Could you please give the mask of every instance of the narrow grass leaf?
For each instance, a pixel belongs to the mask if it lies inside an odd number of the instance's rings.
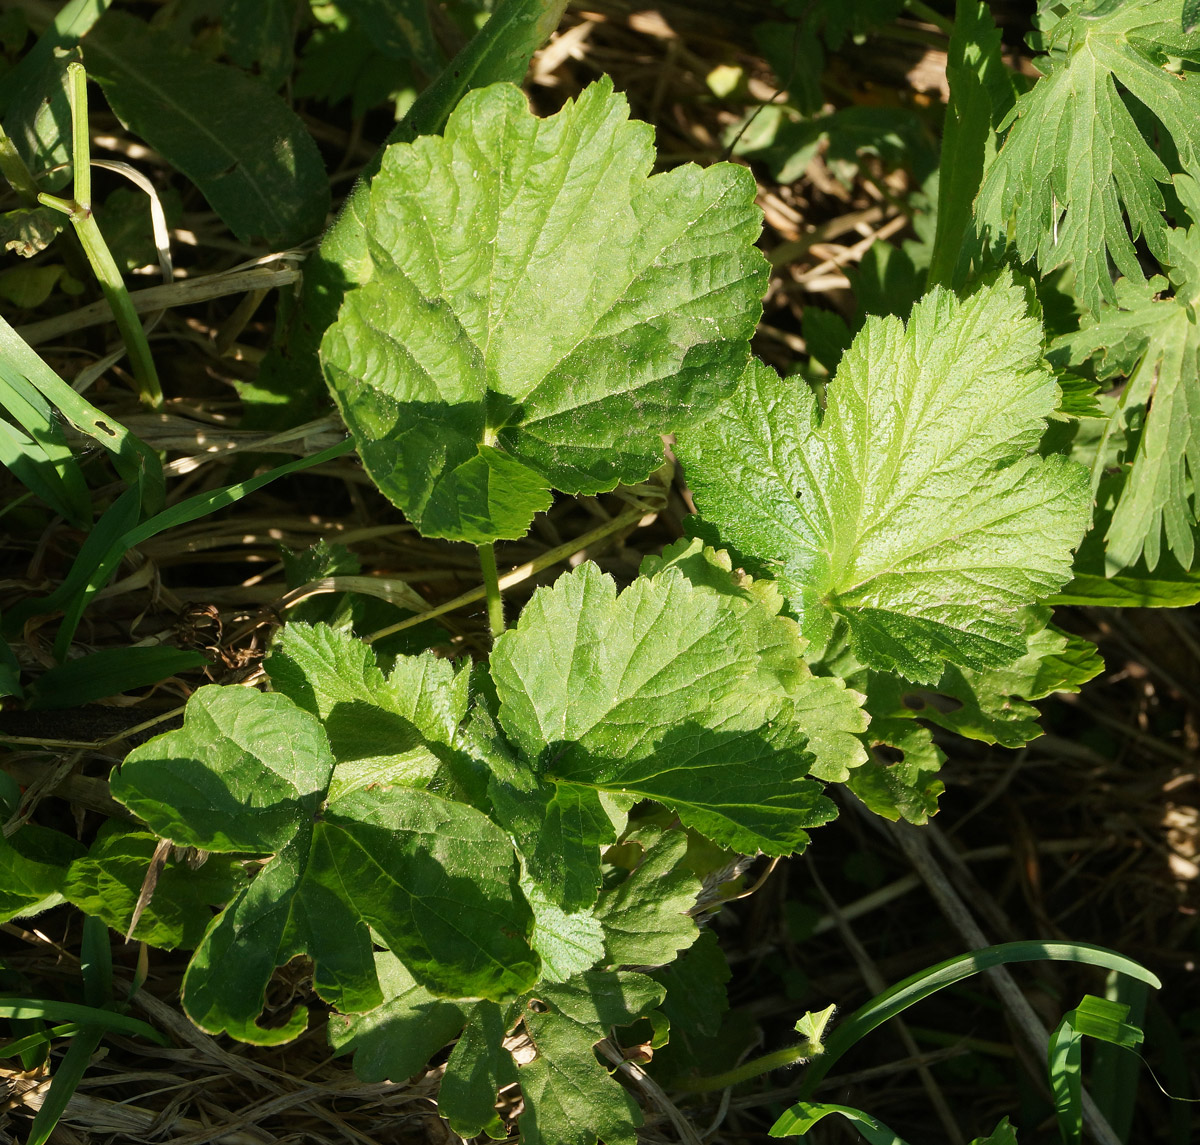
[[[202,652],[159,646],[102,649],[47,670],[28,687],[31,709],[71,708],[121,694],[137,688],[157,683],[181,672],[204,666],[208,662]]]
[[[72,1040],[53,1075],[50,1085],[29,1129],[26,1145],[44,1145],[49,1139],[88,1068],[92,1057],[106,1033],[106,1029],[89,1025],[84,1027]]]
[[[168,1039],[153,1027],[137,1019],[107,1009],[48,999],[31,998],[23,995],[0,993],[0,1017],[15,1019],[41,1018],[50,1020],[61,1019],[99,1030],[144,1037],[161,1045],[168,1045]]]
[[[826,1116],[838,1115],[852,1123],[855,1129],[869,1145],[908,1145],[904,1140],[875,1118],[855,1108],[829,1103],[799,1102],[788,1110],[770,1127],[769,1134],[773,1137],[802,1136]]]

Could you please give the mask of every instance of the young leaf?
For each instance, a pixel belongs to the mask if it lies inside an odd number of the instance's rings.
[[[618,597],[613,580],[587,563],[534,595],[516,626],[497,639],[490,667],[500,701],[499,724],[544,784],[568,784],[663,802],[703,835],[740,853],[788,854],[804,846],[807,828],[830,819],[833,810],[812,780],[803,778],[810,765],[803,730],[794,721],[790,688],[802,685],[803,671],[794,624],[765,610],[755,595],[730,581],[725,594],[693,586],[679,568],[668,567],[654,577],[641,577]]]
[[[608,1145],[637,1145],[636,1127],[642,1123],[641,1111],[631,1095],[611,1077],[607,1068],[596,1060],[594,1045],[609,1035],[610,1027],[628,1025],[663,1000],[663,988],[645,975],[627,972],[586,972],[561,985],[542,985],[534,995],[541,1007],[526,1005],[523,1022],[538,1055],[518,1072],[525,1104],[520,1123],[522,1145],[594,1145],[599,1140]]]
[[[1193,486],[1200,469],[1200,325],[1197,320],[1200,303],[1200,225],[1169,231],[1167,242],[1174,296],[1160,298],[1168,283],[1159,275],[1146,282],[1124,278],[1115,285],[1115,306],[1106,306],[1077,332],[1056,340],[1050,359],[1077,364],[1091,359],[1098,377],[1129,376],[1116,417],[1126,423],[1134,413],[1145,413],[1144,424],[1132,467],[1106,532],[1105,569],[1110,576],[1144,559],[1147,570],[1154,573],[1163,554],[1163,533],[1169,550],[1184,569],[1191,569],[1195,553],[1193,533],[1197,518]]]
[[[1040,324],[1026,313],[1025,292],[1006,274],[982,284],[965,300],[937,288],[915,306],[907,326],[892,318],[869,318],[829,383],[824,413],[809,387],[753,362],[731,404],[678,443],[698,507],[750,568],[774,571],[807,636],[819,646],[828,641],[835,616],[845,617],[859,662],[924,684],[937,681],[946,662],[982,669],[1012,662],[1025,652],[1022,609],[1059,587],[1070,576],[1070,551],[1081,539],[1088,523],[1090,499],[1085,468],[1060,457],[1041,459],[1033,452],[1057,400],[1057,388],[1040,361]]]
[[[310,239],[322,229],[330,203],[330,191],[321,156],[299,117],[260,80],[182,48],[174,38],[121,11],[109,11],[84,39],[85,61],[119,119],[195,183],[213,208],[242,242],[263,242],[276,249]]]
[[[654,157],[649,127],[629,120],[627,104],[604,78],[547,120],[535,119],[518,89],[500,84],[468,94],[451,117],[444,134],[389,148],[365,209],[370,266],[347,268],[351,278],[371,280],[351,291],[320,349],[325,374],[371,478],[424,534],[480,542],[523,536],[534,513],[549,506],[550,489],[591,494],[643,478],[661,463],[660,434],[695,423],[725,397],[746,358],[768,270],[753,244],[761,224],[748,171],[725,163],[703,170],[690,165],[648,178]]]
[[[270,971],[300,953],[313,957],[317,993],[346,1011],[368,1010],[383,1001],[375,975],[368,926],[403,961],[418,982],[435,992],[460,996],[501,996],[521,991],[537,978],[537,961],[525,938],[531,924],[528,906],[516,891],[513,852],[508,839],[476,809],[424,790],[381,781],[331,794],[336,772],[328,740],[317,719],[281,694],[208,686],[190,699],[183,727],[134,750],[112,782],[113,793],[161,836],[211,851],[233,851],[275,856],[209,928],[184,977],[184,1006],[197,1025],[259,1043],[279,1043],[303,1031],[307,1015],[296,1011],[284,1027],[267,1030],[256,1024]]]
[[[1080,2],[1050,29],[1046,45],[1049,55],[1038,62],[1045,75],[1018,101],[1001,129],[1010,128],[1002,150],[987,172],[975,207],[979,226],[1013,242],[1022,261],[1035,258],[1042,274],[1067,263],[1074,264],[1079,299],[1095,312],[1102,301],[1116,302],[1108,265],[1110,255],[1120,272],[1136,284],[1144,281],[1133,242],[1141,235],[1157,259],[1165,262],[1167,227],[1163,216],[1164,200],[1158,185],[1171,179],[1167,168],[1149,144],[1126,103],[1124,93],[1148,108],[1169,135],[1187,172],[1200,175],[1200,150],[1195,125],[1200,116],[1200,90],[1187,76],[1166,68],[1168,56],[1200,63],[1200,32],[1181,33],[1177,6],[1157,0],[1129,0],[1092,9]]]
[[[643,827],[634,838],[646,849],[641,863],[620,885],[600,895],[595,914],[603,928],[605,957],[608,964],[616,966],[652,966],[669,964],[696,940],[699,928],[688,912],[695,905],[701,888],[699,880],[679,864],[687,849],[687,839],[683,832]]]

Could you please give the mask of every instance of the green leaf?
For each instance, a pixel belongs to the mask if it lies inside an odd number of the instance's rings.
[[[678,1076],[694,1070],[699,1066],[698,1056],[706,1045],[718,1036],[729,1007],[726,986],[732,975],[714,931],[707,927],[700,930],[694,943],[675,961],[650,973],[667,991],[660,1010],[670,1022],[670,1041],[663,1054],[656,1055],[655,1067],[665,1065],[668,1076]]]
[[[149,903],[141,915],[131,938],[164,949],[197,948],[213,916],[210,906],[224,906],[246,882],[240,863],[212,854],[202,866],[193,870],[184,862],[170,858],[158,877]],[[102,829],[86,855],[73,864],[63,894],[88,915],[97,917],[122,934],[128,931],[158,840],[153,834],[110,820]]]
[[[1018,1145],[1018,1142],[1015,1129],[1006,1115],[997,1125],[990,1135],[984,1138],[974,1138],[969,1145]]]
[[[274,688],[320,719],[339,769],[331,782],[331,795],[380,781],[427,787],[452,786],[456,795],[460,783],[469,777],[471,765],[460,752],[459,725],[466,716],[469,675],[429,653],[414,657],[398,656],[391,676],[385,679],[370,645],[328,625],[287,624],[278,638],[265,665]]]
[[[1090,363],[1099,377],[1128,376],[1114,420],[1118,427],[1127,427],[1135,416],[1145,418],[1131,468],[1106,532],[1105,572],[1111,576],[1144,560],[1148,572],[1155,572],[1164,554],[1162,540],[1181,568],[1190,569],[1195,556],[1194,530],[1197,520],[1194,482],[1200,471],[1200,328],[1197,307],[1200,302],[1200,224],[1185,231],[1174,229],[1168,234],[1168,256],[1175,295],[1160,298],[1168,283],[1158,275],[1144,283],[1124,278],[1115,285],[1115,302],[1076,332],[1055,340],[1050,358],[1069,364]]]
[[[63,229],[66,224],[66,217],[59,212],[46,207],[18,208],[0,214],[0,244],[5,252],[12,251],[25,258],[29,258],[46,248]]]
[[[474,1138],[484,1131],[495,1140],[508,1136],[495,1108],[499,1089],[518,1082],[517,1068],[503,1041],[521,1015],[519,1006],[509,1006],[505,1012],[492,1001],[477,1004],[447,1063],[438,1097],[439,1110],[459,1138]]]
[[[296,6],[288,0],[226,0],[221,10],[222,42],[230,58],[241,67],[249,69],[256,66],[263,83],[276,90],[290,74],[294,63],[294,42],[296,31]]]
[[[895,318],[868,318],[829,384],[823,413],[808,385],[753,362],[728,406],[693,433],[681,436],[678,447],[700,512],[753,571],[774,571],[807,636],[819,646],[828,641],[836,616],[847,620],[855,656],[868,666],[929,684],[939,679],[945,662],[981,669],[1010,663],[1025,653],[1022,609],[1060,587],[1070,574],[1070,552],[1086,530],[1090,505],[1086,469],[1061,457],[1039,458],[1033,453],[1058,396],[1053,379],[1040,362],[1040,324],[1026,313],[1025,291],[1004,273],[962,300],[937,287],[914,308],[907,327]]]
[[[1009,666],[981,671],[948,666],[937,684],[928,689],[891,676],[872,673],[866,687],[871,712],[885,718],[919,718],[965,737],[1010,748],[1020,748],[1043,733],[1038,721],[1039,712],[1031,702],[1057,692],[1077,693],[1081,685],[1104,669],[1094,644],[1046,624],[1047,610],[1030,610],[1027,653]]]
[[[690,165],[648,178],[654,158],[650,128],[628,120],[628,105],[605,78],[547,120],[536,119],[518,89],[501,84],[469,94],[451,116],[444,137],[430,136],[388,148],[365,210],[369,265],[346,267],[347,277],[371,280],[351,291],[320,349],[326,376],[369,474],[424,534],[480,542],[524,536],[534,513],[549,506],[551,489],[590,494],[643,479],[662,462],[660,435],[697,422],[725,397],[746,357],[766,279],[766,263],[753,244],[760,226],[752,179],[744,169],[723,163],[703,170]]]
[[[939,777],[946,756],[933,743],[929,729],[911,720],[906,712],[902,719],[876,715],[868,698],[871,721],[867,740],[872,749],[868,763],[851,773],[847,785],[872,812],[893,821],[901,819],[922,826],[938,811],[938,799],[946,787]]]
[[[667,567],[652,577],[641,577],[618,597],[614,582],[588,563],[535,594],[516,625],[496,640],[491,663],[504,731],[544,784],[568,784],[663,802],[700,833],[740,853],[788,854],[805,846],[807,828],[828,820],[833,810],[812,780],[803,778],[810,764],[802,728],[796,724],[791,693],[807,682],[794,624],[764,608],[760,596],[728,579],[723,592],[691,583],[680,568]]]
[[[267,1030],[256,1024],[270,971],[300,953],[315,962],[314,985],[321,996],[345,1011],[369,1010],[383,1001],[374,970],[369,926],[423,986],[437,993],[461,996],[504,996],[525,989],[537,977],[537,962],[525,938],[531,924],[528,906],[516,891],[512,844],[488,819],[467,805],[385,779],[333,793],[337,773],[328,740],[317,719],[282,694],[208,686],[189,700],[183,727],[134,750],[112,782],[113,794],[161,836],[201,849],[275,856],[211,926],[184,976],[184,1005],[201,1027],[261,1043],[279,1043],[303,1031],[307,1014],[297,1010],[284,1026]]]
[[[286,344],[274,348],[264,361],[252,394],[245,428],[299,424],[313,413],[324,394],[318,351],[323,334],[335,320],[348,288],[371,278],[371,263],[364,220],[372,182],[379,170],[383,148],[361,173],[359,180],[305,268],[305,283],[298,310],[290,325]],[[547,41],[560,21],[567,0],[497,0],[486,22],[419,96],[387,138],[386,145],[412,142],[417,136],[441,133],[449,116],[468,91],[499,82],[522,83],[532,54]],[[370,72],[370,60],[361,65],[343,69],[345,74],[359,79],[364,69]],[[362,83],[355,83],[356,105]]]
[[[695,921],[688,913],[696,904],[702,883],[679,863],[687,850],[687,837],[680,831],[664,831],[651,827],[642,827],[634,838],[645,849],[642,861],[622,883],[601,895],[594,913],[603,928],[603,945],[607,964],[618,966],[656,966],[670,963],[696,940],[699,932]]]
[[[1150,111],[1172,139],[1186,171],[1200,175],[1200,150],[1194,125],[1200,117],[1200,89],[1184,75],[1167,69],[1168,56],[1200,62],[1200,33],[1181,34],[1177,6],[1157,0],[1128,0],[1094,13],[1078,4],[1050,29],[1045,46],[1050,54],[1037,62],[1045,74],[1013,108],[1003,149],[989,168],[975,206],[979,227],[1013,243],[1022,261],[1035,258],[1042,275],[1066,263],[1074,264],[1078,296],[1087,309],[1096,312],[1102,300],[1116,302],[1107,259],[1135,284],[1144,281],[1133,242],[1141,235],[1160,262],[1166,259],[1167,226],[1162,214],[1165,202],[1158,185],[1170,181],[1168,169],[1147,142],[1125,100],[1131,97]]]
[[[36,70],[30,69],[26,82],[16,87],[4,119],[4,129],[27,167],[37,180],[39,191],[59,191],[71,179],[71,118],[67,76],[68,64],[81,58],[78,49],[46,55],[45,62]],[[14,78],[17,71],[32,63],[39,51],[36,47],[5,79],[6,83]]]
[[[534,923],[530,944],[542,960],[542,981],[562,984],[575,974],[589,969],[601,961],[605,952],[605,935],[600,921],[590,909],[568,912],[561,909],[551,897],[544,892],[539,884],[523,873],[521,887],[533,911]]]
[[[457,1003],[438,998],[416,982],[404,965],[389,951],[376,951],[374,955],[376,973],[385,1000],[380,1006],[361,1014],[331,1014],[328,1025],[329,1041],[336,1054],[353,1052],[355,1074],[363,1081],[372,1084],[387,1080],[398,1084],[420,1072],[437,1051],[454,1039],[466,1023],[467,1011]]]
[[[63,901],[62,894],[71,862],[83,853],[83,848],[68,835],[32,824],[27,824],[6,837],[0,832],[0,921],[36,913]],[[13,779],[0,770],[0,823],[5,822],[17,811],[20,801],[20,791]]]
[[[870,1145],[907,1145],[906,1141],[869,1114],[851,1107],[830,1103],[800,1101],[790,1108],[771,1126],[769,1132],[772,1137],[805,1136],[812,1127],[828,1115],[837,1114],[854,1125],[859,1135]]]
[[[636,1127],[642,1123],[641,1111],[631,1095],[611,1077],[607,1068],[596,1060],[594,1045],[608,1036],[611,1027],[629,1025],[662,1000],[663,988],[645,975],[627,972],[586,972],[561,985],[542,985],[533,996],[541,1006],[526,1005],[523,1024],[538,1055],[518,1070],[525,1107],[520,1120],[522,1145],[594,1145],[599,1140],[608,1145],[637,1145]]]
[[[89,73],[99,81],[116,116],[197,185],[215,211],[242,242],[261,242],[278,249],[312,238],[322,229],[330,204],[330,192],[320,153],[298,116],[262,82],[234,68],[212,62],[180,46],[174,38],[125,13],[111,10],[84,38],[84,51]]]

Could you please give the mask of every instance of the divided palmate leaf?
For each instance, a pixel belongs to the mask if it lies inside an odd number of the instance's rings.
[[[1091,359],[1097,376],[1105,380],[1122,374],[1129,378],[1116,417],[1127,425],[1135,415],[1144,415],[1144,423],[1128,475],[1106,533],[1105,570],[1109,576],[1135,565],[1144,556],[1146,568],[1154,573],[1163,554],[1162,538],[1182,569],[1191,569],[1195,555],[1194,532],[1197,520],[1195,483],[1200,471],[1200,246],[1200,225],[1169,231],[1167,259],[1175,295],[1160,297],[1169,284],[1158,275],[1147,282],[1124,278],[1115,284],[1115,305],[1103,307],[1095,319],[1056,341],[1049,356],[1077,364]],[[1177,185],[1189,192],[1200,215],[1200,190],[1192,180],[1177,179]]]
[[[257,1024],[270,972],[299,954],[312,957],[317,993],[346,1011],[370,1010],[382,1000],[372,953],[372,933],[397,956],[426,989],[453,996],[507,996],[526,988],[537,978],[538,963],[525,938],[531,926],[530,910],[517,890],[511,842],[485,816],[471,807],[417,787],[385,780],[350,784],[331,795],[337,771],[328,738],[317,719],[282,694],[206,686],[190,698],[183,727],[135,749],[112,781],[113,794],[161,836],[206,850],[274,856],[210,926],[184,977],[184,1008],[200,1027],[262,1044],[283,1042],[303,1031],[308,1014],[298,1009],[283,1026],[266,1030]]]
[[[320,350],[326,377],[371,478],[424,534],[482,543],[524,535],[534,513],[549,506],[551,489],[590,494],[643,479],[662,462],[660,435],[696,423],[727,395],[746,360],[767,276],[766,262],[754,246],[761,222],[749,172],[733,165],[685,166],[649,177],[654,157],[651,128],[629,120],[626,100],[603,78],[549,119],[535,118],[518,88],[501,84],[469,93],[451,116],[444,134],[390,147],[372,185],[366,217],[370,266],[346,268],[349,278],[366,284],[351,289]]]
[[[1200,88],[1189,75],[1167,69],[1169,56],[1200,63],[1200,32],[1181,30],[1179,5],[1158,0],[1129,0],[1097,7],[1080,1],[1048,31],[1047,56],[1038,61],[1046,75],[1012,108],[1005,146],[988,170],[975,205],[979,226],[1013,242],[1022,260],[1034,258],[1043,274],[1069,262],[1074,265],[1079,299],[1094,312],[1102,300],[1116,302],[1107,259],[1135,284],[1144,281],[1133,242],[1141,235],[1159,261],[1165,261],[1167,230],[1160,184],[1170,181],[1168,169],[1149,144],[1123,96],[1124,91],[1158,118],[1188,172],[1200,176],[1200,148],[1195,124],[1200,120]]]
[[[1041,459],[1034,453],[1047,417],[1056,409],[1058,388],[1040,360],[1040,324],[1026,313],[1026,292],[1005,273],[962,300],[938,287],[915,306],[907,326],[893,318],[870,317],[841,361],[822,412],[810,387],[753,361],[736,396],[718,415],[680,439],[679,447],[700,513],[751,568],[775,573],[806,634],[818,647],[828,642],[836,616],[846,617],[855,656],[865,665],[922,683],[935,683],[947,662],[980,670],[1013,662],[1026,652],[1023,610],[1062,585],[1070,576],[1070,555],[1088,525],[1090,501],[1085,468],[1060,457]]]

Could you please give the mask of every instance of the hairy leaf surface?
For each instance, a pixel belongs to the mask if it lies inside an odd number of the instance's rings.
[[[1200,175],[1200,134],[1200,88],[1191,75],[1167,69],[1168,56],[1200,63],[1200,33],[1181,31],[1178,5],[1155,0],[1130,0],[1101,6],[1078,3],[1048,31],[1045,46],[1049,54],[1038,62],[1045,74],[1013,108],[1003,149],[989,168],[976,203],[977,223],[1014,243],[1022,260],[1035,258],[1042,274],[1070,262],[1074,265],[1079,298],[1093,312],[1103,300],[1117,302],[1108,267],[1109,256],[1123,275],[1139,285],[1143,279],[1133,242],[1141,235],[1160,262],[1166,260],[1167,238],[1163,196],[1158,184],[1170,182],[1169,170],[1148,143],[1123,96],[1124,91],[1154,114],[1172,140],[1186,171]]]
[[[793,623],[765,609],[757,596],[728,579],[724,593],[693,585],[680,568],[667,567],[653,577],[643,577],[618,596],[614,582],[588,563],[534,595],[517,624],[497,640],[490,666],[500,700],[500,722],[509,739],[535,768],[540,781],[657,800],[674,809],[684,822],[720,844],[744,853],[787,854],[805,845],[807,828],[831,818],[832,809],[812,780],[803,778],[811,763],[803,730],[794,717],[791,690],[802,688],[806,672]]]
[[[1059,396],[1052,377],[1040,363],[1040,323],[1027,315],[1024,291],[1005,274],[961,300],[938,287],[915,306],[907,326],[893,318],[869,318],[829,383],[824,413],[807,385],[752,362],[732,403],[679,442],[700,514],[755,572],[773,572],[801,619],[802,630],[818,647],[828,640],[835,616],[847,619],[856,656],[866,665],[924,683],[936,682],[946,662],[979,669],[1011,663],[1026,651],[1021,610],[1059,587],[1070,576],[1070,551],[1082,538],[1090,516],[1086,469],[1057,456],[1042,460],[1033,452]]]
[[[365,222],[369,236],[370,282],[351,290],[320,351],[326,375],[370,476],[424,534],[481,542],[523,536],[534,513],[549,506],[551,488],[590,494],[644,478],[661,463],[660,434],[693,424],[727,395],[746,358],[766,281],[766,263],[753,245],[761,224],[750,173],[733,165],[685,166],[648,178],[654,158],[651,129],[628,119],[627,103],[604,78],[547,120],[534,118],[518,88],[498,84],[466,95],[440,136],[390,147],[372,186]]]

